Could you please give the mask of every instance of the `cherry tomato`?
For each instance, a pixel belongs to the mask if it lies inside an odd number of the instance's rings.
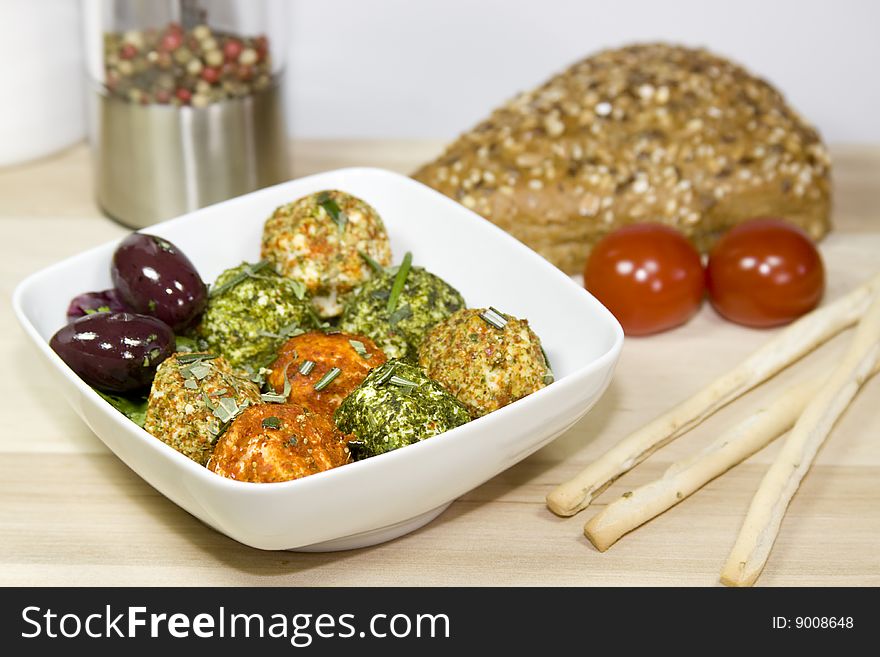
[[[758,218],[738,225],[722,236],[710,253],[707,269],[707,284],[712,305],[725,319],[752,327],[771,327],[788,323],[816,307],[823,295],[825,283],[824,267],[819,253],[806,233],[799,228],[777,218]]]
[[[704,293],[704,274],[699,253],[684,236],[672,228],[658,224],[634,224],[620,229],[608,235],[595,245],[586,264],[584,276],[585,287],[615,315],[627,335],[645,335],[670,329],[684,323],[696,313],[700,306]]]

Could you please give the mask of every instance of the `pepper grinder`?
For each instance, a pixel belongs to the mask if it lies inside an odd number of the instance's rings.
[[[90,106],[90,138],[94,163],[97,201],[104,212],[127,227],[140,228],[287,179],[286,138],[282,102],[284,2],[269,0],[86,0],[83,6]]]

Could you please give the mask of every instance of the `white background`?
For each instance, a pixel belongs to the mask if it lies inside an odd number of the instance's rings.
[[[293,0],[289,2],[288,114],[290,131],[298,137],[420,137],[449,139],[470,127],[494,107],[520,90],[534,86],[570,63],[601,48],[646,40],[659,40],[703,46],[730,57],[777,85],[794,105],[831,142],[880,142],[880,2],[872,0],[582,0]]]

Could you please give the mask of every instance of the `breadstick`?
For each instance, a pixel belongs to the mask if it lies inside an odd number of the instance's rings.
[[[585,535],[599,551],[605,551],[623,535],[667,510],[734,465],[747,458],[792,427],[809,400],[819,388],[819,382],[811,380],[788,390],[771,404],[762,406],[755,414],[726,432],[699,454],[673,464],[660,478],[633,490],[610,504],[587,522],[584,528]]]
[[[811,351],[841,331],[857,322],[864,313],[875,291],[880,288],[880,274],[876,274],[871,280],[834,302],[809,313],[780,332],[741,364],[669,411],[628,436],[588,466],[571,480],[560,485],[547,496],[546,502],[551,511],[562,516],[571,516],[590,505],[593,499],[618,477],[642,461],[655,451],[691,429],[719,409]]]
[[[814,396],[786,439],[782,449],[766,473],[752,501],[735,544],[721,573],[721,582],[729,586],[749,586],[754,583],[764,567],[778,533],[785,512],[801,481],[809,469],[820,447],[861,386],[874,370],[880,355],[880,293],[877,293],[864,317],[858,326],[844,358]]]
[[[760,450],[792,427],[810,400],[819,390],[822,381],[817,377],[812,377],[803,383],[791,387],[771,402],[763,405],[744,421],[725,432],[700,452],[671,465],[660,478],[633,490],[613,502],[586,523],[584,530],[585,535],[599,551],[605,551],[624,535],[672,507],[698,490],[707,483]],[[872,374],[876,373],[880,367],[879,361]]]

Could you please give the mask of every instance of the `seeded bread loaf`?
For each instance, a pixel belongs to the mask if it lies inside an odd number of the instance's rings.
[[[605,51],[579,62],[534,91],[522,93],[450,145],[442,156],[418,170],[413,176],[458,201],[502,227],[568,273],[581,272],[592,244],[609,231],[631,222],[657,221],[679,228],[704,250],[731,225],[756,216],[778,215],[804,228],[814,240],[830,230],[830,160],[818,133],[789,106],[777,90],[731,62],[701,50],[652,43]]]

